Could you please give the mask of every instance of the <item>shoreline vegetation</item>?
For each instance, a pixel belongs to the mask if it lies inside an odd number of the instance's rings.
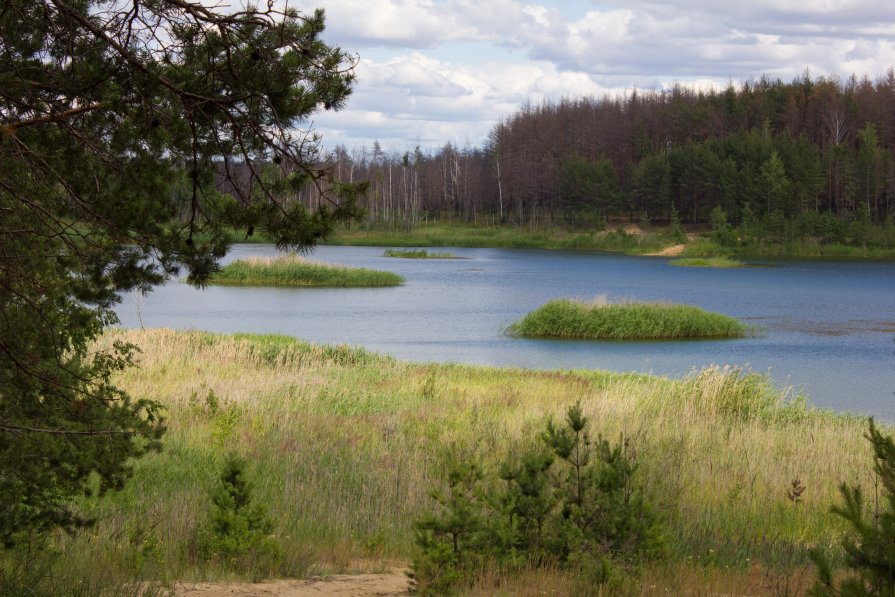
[[[14,568],[16,552],[6,552],[5,566],[40,576],[33,586],[80,587],[83,595],[111,593],[124,587],[165,588],[177,582],[281,578],[394,569],[415,557],[413,522],[434,507],[430,492],[440,489],[446,465],[456,456],[474,458],[492,475],[507,456],[534,446],[546,419],[559,421],[575,403],[594,424],[593,432],[614,441],[623,440],[638,464],[632,481],[655,506],[667,539],[668,557],[659,563],[645,563],[604,593],[668,590],[669,594],[716,593],[800,593],[815,577],[808,551],[816,547],[840,564],[844,559],[837,542],[846,525],[829,511],[842,482],[872,490],[864,465],[870,457],[863,419],[811,408],[801,396],[774,388],[764,376],[733,368],[712,367],[679,379],[596,371],[540,371],[446,364],[413,364],[347,346],[316,346],[284,336],[151,330],[108,330],[99,344],[125,341],[140,347],[139,366],[117,375],[115,382],[134,397],[151,396],[163,403],[168,428],[162,451],[134,462],[134,474],[123,490],[80,500],[78,509],[97,524],[77,534],[53,533],[48,551],[22,552],[20,568]],[[203,556],[200,549],[224,463],[234,455],[244,459],[253,499],[264,506],[273,525],[266,540],[279,548],[257,551],[249,562]],[[485,567],[467,594],[493,594],[497,581],[505,594],[575,594],[583,580],[570,571],[533,569],[501,577],[499,570]]]
[[[372,228],[368,229],[340,229],[328,240],[326,244],[355,246],[464,247],[545,249],[621,252],[630,255],[663,255],[685,257],[773,258],[812,258],[895,259],[895,248],[889,246],[854,244],[843,242],[823,242],[811,237],[782,241],[767,239],[730,239],[730,230],[714,232],[702,227],[648,226],[620,223],[614,227],[589,230],[559,227],[537,228],[521,228],[508,225],[476,226],[465,223],[427,223],[407,231]],[[662,253],[670,249],[677,249],[669,253]]]
[[[274,257],[252,257],[232,262],[226,265],[209,280],[209,284],[240,286],[334,287],[384,287],[402,285],[404,278],[391,272],[341,266],[309,261],[295,254],[288,254]]]
[[[507,331],[510,335],[533,338],[555,338],[605,340],[658,340],[740,338],[752,333],[749,327],[732,317],[707,311],[695,306],[660,303],[610,303],[602,296],[589,301],[563,299],[552,300],[509,326]]]
[[[686,257],[670,260],[669,265],[684,267],[717,268],[726,269],[748,267],[748,265],[742,261],[733,259],[726,257],[713,257],[697,258],[691,257],[689,258]]]
[[[856,244],[848,242],[825,242],[810,236],[781,241],[769,238],[733,237],[730,227],[712,231],[703,226],[643,225],[619,222],[600,228],[590,228],[554,226],[540,227],[519,227],[507,224],[477,225],[447,219],[440,222],[425,222],[409,230],[398,230],[381,227],[354,227],[337,229],[326,241],[326,245],[426,248],[450,247],[532,249],[614,252],[635,256],[659,256],[693,258],[713,257],[782,259],[805,258],[873,260],[895,260],[895,247],[877,244]],[[250,237],[231,229],[228,240],[235,243],[270,243],[268,239],[256,234]],[[877,227],[876,236],[892,235],[887,228]]]
[[[447,252],[430,252],[424,249],[420,250],[408,249],[404,250],[396,249],[386,249],[383,256],[395,258],[420,259],[458,259],[457,255]]]

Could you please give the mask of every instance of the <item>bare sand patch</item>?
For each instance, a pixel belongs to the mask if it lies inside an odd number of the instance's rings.
[[[229,583],[225,582],[189,583],[178,584],[175,588],[175,595],[182,597],[302,597],[329,595],[359,597],[388,596],[408,595],[408,578],[404,573],[394,572],[385,574],[342,574],[298,580],[282,580],[258,583]]]
[[[644,254],[647,256],[667,256],[671,257],[680,256],[683,252],[686,245],[684,244],[678,244],[676,245],[670,246],[660,251]]]

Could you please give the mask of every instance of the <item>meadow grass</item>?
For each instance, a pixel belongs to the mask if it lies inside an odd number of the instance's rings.
[[[142,348],[138,367],[121,374],[116,381],[133,396],[155,398],[165,405],[168,428],[163,452],[140,459],[123,491],[78,501],[81,512],[98,520],[95,526],[74,535],[56,534],[29,566],[46,561],[47,577],[60,586],[88,586],[85,595],[180,581],[241,579],[252,575],[201,560],[197,538],[209,519],[210,496],[228,452],[246,457],[255,498],[267,506],[286,558],[270,574],[283,577],[386,569],[406,564],[413,552],[413,521],[433,507],[429,492],[440,485],[449,453],[477,458],[487,470],[495,471],[500,460],[536,441],[548,418],[561,419],[568,407],[579,402],[594,431],[612,440],[626,438],[638,461],[635,481],[660,512],[672,547],[669,562],[647,566],[631,591],[704,594],[754,586],[755,574],[787,583],[808,567],[807,550],[817,547],[842,561],[836,546],[845,526],[828,512],[842,481],[872,490],[866,470],[871,461],[863,420],[809,408],[801,397],[773,388],[764,377],[738,369],[716,367],[694,372],[681,380],[593,371],[539,371],[458,365],[412,364],[353,348],[310,345],[284,336],[223,335],[164,330],[108,331],[101,344],[127,340]],[[528,581],[550,594],[579,595],[580,582],[566,572],[534,571],[496,590],[483,570],[479,594],[524,594]],[[797,501],[786,496],[796,478],[806,489]],[[7,568],[16,554],[6,551],[0,561]]]
[[[275,257],[253,257],[235,261],[228,264],[212,276],[210,284],[252,286],[337,287],[374,287],[395,286],[403,283],[403,277],[390,272],[325,264],[307,261],[294,253]]]
[[[705,258],[682,258],[671,260],[669,264],[675,266],[713,268],[736,268],[747,267],[744,262],[726,257],[709,257]]]
[[[383,256],[397,258],[420,259],[456,259],[457,256],[448,252],[430,252],[424,249],[416,250],[410,250],[386,249]]]
[[[696,306],[659,303],[612,303],[599,298],[589,302],[565,299],[552,300],[507,328],[508,334],[526,337],[621,340],[724,338],[742,337],[751,332],[746,325],[733,318],[720,314],[708,312]]]

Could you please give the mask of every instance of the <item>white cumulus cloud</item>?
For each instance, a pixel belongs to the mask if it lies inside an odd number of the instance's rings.
[[[563,97],[623,93],[634,87],[664,86],[677,81],[719,86],[765,74],[787,80],[809,70],[812,75],[879,76],[895,63],[895,2],[882,3],[877,0],[760,0],[724,3],[713,0],[681,0],[671,3],[648,0],[490,0],[329,0],[323,4],[328,19],[324,39],[360,55],[356,89],[345,111],[318,115],[315,124],[324,134],[327,144],[371,144],[373,139],[398,147],[439,146],[446,142],[480,144],[496,121],[512,114],[522,103]],[[308,0],[290,0],[289,5],[308,11],[318,6]]]

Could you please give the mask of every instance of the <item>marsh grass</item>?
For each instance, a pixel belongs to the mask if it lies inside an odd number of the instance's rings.
[[[669,264],[675,266],[691,267],[714,268],[738,268],[747,267],[744,262],[726,257],[706,257],[704,258],[682,258],[671,260]]]
[[[391,272],[379,271],[361,268],[355,268],[319,263],[306,260],[294,253],[275,257],[253,257],[231,262],[211,277],[210,284],[248,286],[342,287],[374,287],[395,286],[403,283],[403,278]]]
[[[746,325],[733,318],[720,314],[709,312],[695,306],[660,303],[638,303],[634,302],[610,303],[604,298],[589,302],[564,299],[550,301],[507,328],[508,334],[526,337],[567,338],[611,340],[729,338],[743,337],[751,331]]]
[[[383,256],[397,258],[420,259],[457,259],[457,256],[448,252],[430,252],[424,249],[417,250],[407,249],[409,250],[386,249]]]
[[[731,367],[696,371],[682,380],[591,371],[537,371],[456,365],[410,364],[354,348],[310,345],[284,336],[226,335],[166,330],[109,331],[101,342],[130,341],[141,347],[140,366],[121,375],[117,382],[135,397],[153,397],[166,405],[168,426],[164,451],[134,462],[134,475],[121,492],[79,501],[83,513],[97,517],[97,525],[74,536],[51,536],[52,548],[41,555],[48,563],[47,577],[89,587],[94,594],[113,592],[137,578],[163,586],[178,581],[245,579],[254,574],[201,560],[198,542],[223,462],[231,451],[246,458],[254,498],[267,505],[283,555],[274,575],[295,576],[381,569],[388,563],[409,561],[413,548],[412,522],[431,507],[430,491],[436,487],[449,453],[474,455],[492,471],[505,456],[533,443],[548,417],[558,420],[578,401],[596,432],[611,440],[624,436],[636,452],[639,465],[636,481],[660,511],[671,542],[670,570],[647,568],[637,583],[669,588],[672,594],[749,585],[752,566],[759,564],[782,579],[808,564],[806,552],[816,545],[836,558],[842,522],[828,513],[842,481],[872,490],[865,470],[870,460],[864,421],[809,408],[800,397],[773,388],[764,377]],[[549,593],[577,595],[581,582],[565,573],[545,573],[538,586]],[[798,503],[788,499],[786,491],[798,477],[806,488]],[[480,594],[495,594],[485,570]]]

